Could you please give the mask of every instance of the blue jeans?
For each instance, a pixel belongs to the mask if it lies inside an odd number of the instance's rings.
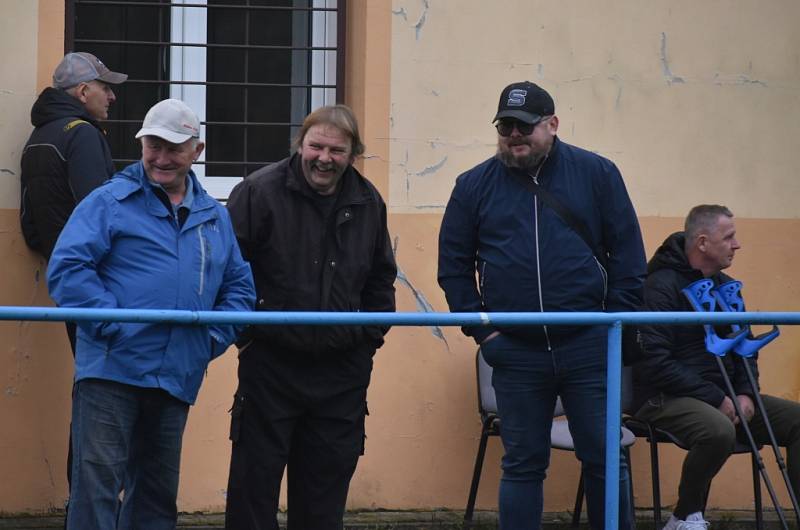
[[[73,393],[72,442],[73,453],[72,478],[67,526],[68,530],[161,530],[174,529],[177,521],[177,495],[182,438],[188,414],[189,405],[156,388],[142,388],[107,380],[85,379],[76,383]],[[122,508],[118,511],[118,501],[124,482],[125,491]]]
[[[500,530],[540,529],[543,503],[543,482],[549,462],[551,425],[556,399],[560,394],[565,409],[577,456],[582,465],[590,526],[595,529],[603,529],[605,512],[605,469],[606,365],[607,337],[605,327],[593,327],[553,342],[551,352],[506,335],[500,335],[480,346],[484,357],[493,370],[492,382],[497,398],[498,412],[502,422],[501,435],[505,451],[499,497]],[[627,529],[632,526],[627,464],[621,454],[620,479],[620,528]]]

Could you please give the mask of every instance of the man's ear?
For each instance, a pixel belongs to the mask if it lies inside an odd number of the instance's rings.
[[[699,234],[697,238],[696,245],[698,249],[702,252],[705,252],[707,244],[707,236],[703,234]]]
[[[557,116],[553,115],[547,123],[548,127],[552,134],[556,134],[558,129],[559,121]]]
[[[85,104],[88,100],[87,93],[89,89],[89,84],[83,82],[78,84],[78,85],[75,89],[75,96],[81,103]]]
[[[205,147],[205,146],[204,142],[200,141],[198,141],[195,148],[195,151],[193,159],[196,161],[198,160]]]

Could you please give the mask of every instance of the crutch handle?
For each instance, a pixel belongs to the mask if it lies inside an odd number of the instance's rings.
[[[685,287],[682,291],[696,312],[714,312],[718,301],[712,293],[713,281],[707,279],[703,279],[694,282]],[[749,331],[747,328],[739,329],[725,337],[718,336],[712,325],[704,324],[706,349],[711,353],[719,357],[723,357],[731,350],[737,346],[741,341],[745,339]]]
[[[732,280],[712,289],[712,293],[723,310],[731,312],[741,312],[745,311],[745,305],[741,293],[742,282],[736,280]],[[762,348],[779,336],[780,332],[777,326],[773,325],[772,330],[751,338],[747,336],[735,346],[734,350],[738,355],[748,358],[753,356]],[[748,325],[742,326],[733,323],[732,329],[737,330],[741,328],[750,329]]]

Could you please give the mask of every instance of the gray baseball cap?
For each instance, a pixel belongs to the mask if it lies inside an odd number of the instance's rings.
[[[120,84],[127,80],[127,74],[113,72],[107,67],[95,56],[87,52],[75,52],[66,54],[54,71],[53,78],[53,87],[63,89],[70,88],[84,82],[96,80],[112,84]]]

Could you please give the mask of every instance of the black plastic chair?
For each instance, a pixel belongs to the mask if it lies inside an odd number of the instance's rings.
[[[476,368],[478,391],[478,405],[482,426],[481,433],[464,519],[464,528],[469,528],[472,522],[477,493],[488,443],[489,436],[499,436],[501,431],[501,421],[497,411],[496,396],[491,383],[492,369],[485,361],[479,349],[476,355]],[[574,445],[568,429],[568,424],[566,419],[553,420],[553,425],[551,429],[551,447],[560,450],[574,451]],[[583,473],[581,473],[577,489],[575,507],[573,513],[572,526],[577,527],[580,521],[584,496],[584,484]],[[635,442],[635,435],[623,426],[621,444],[624,449],[624,453],[630,469],[629,447]],[[559,398],[554,411],[554,417],[564,416],[564,411]],[[623,389],[623,403],[630,394]],[[631,480],[631,500],[633,498]],[[623,376],[624,380],[630,379]]]
[[[688,446],[670,432],[655,427],[648,423],[633,417],[629,417],[624,420],[625,426],[638,437],[644,438],[649,442],[650,450],[654,521],[654,529],[661,530],[661,511],[660,478],[658,450],[658,443],[669,443],[688,451]],[[756,522],[756,528],[760,530],[764,529],[760,474],[756,458],[748,444],[743,444],[737,441],[732,454],[750,454],[751,458]],[[708,498],[709,492],[706,492],[706,503]]]

